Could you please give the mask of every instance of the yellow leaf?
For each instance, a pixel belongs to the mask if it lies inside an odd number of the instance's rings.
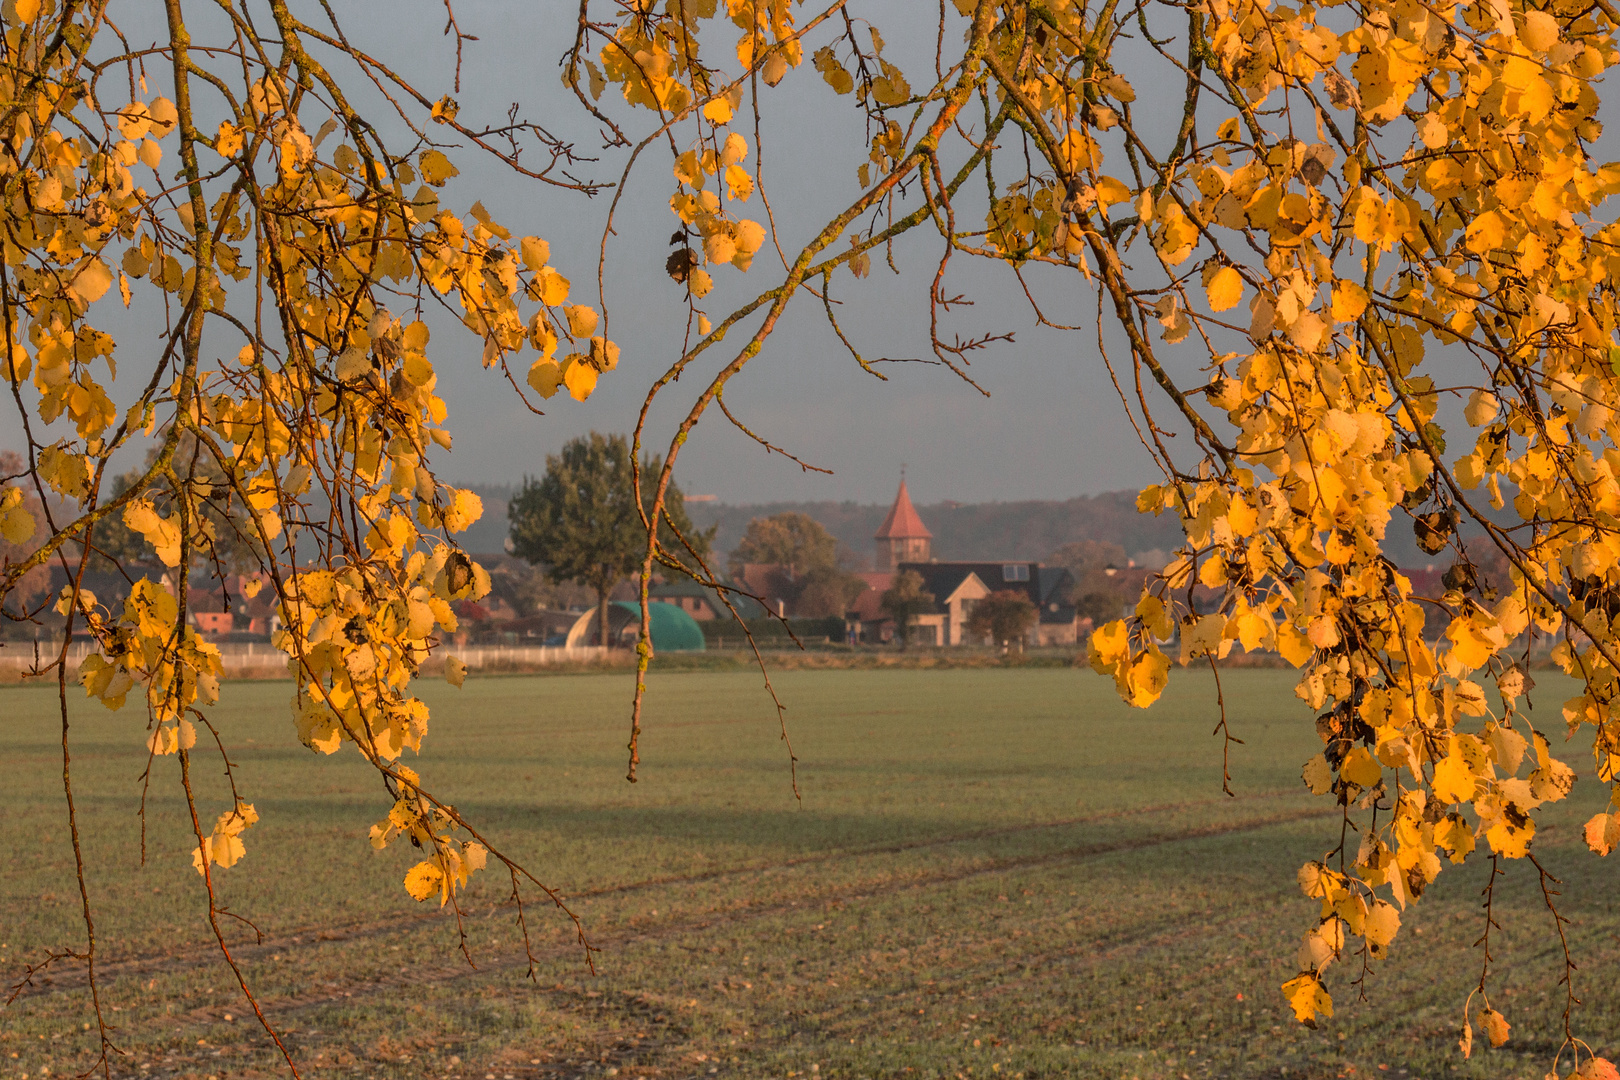
[[[142,138],[151,128],[150,108],[144,102],[133,102],[118,111],[118,125],[120,132],[125,138],[133,141]]]
[[[527,376],[528,384],[545,398],[549,399],[556,393],[563,380],[562,369],[556,362],[549,360],[540,360],[533,364]]]
[[[730,165],[725,172],[725,177],[728,187],[727,197],[732,200],[746,202],[751,195],[754,184],[752,176],[740,165]]]
[[[1559,22],[1553,15],[1545,11],[1527,10],[1524,17],[1524,25],[1519,37],[1526,46],[1535,52],[1545,52],[1558,42],[1560,34]]]
[[[452,655],[445,660],[445,677],[447,682],[459,688],[463,685],[467,670],[464,663]]]
[[[1480,389],[1472,392],[1464,411],[1465,418],[1470,425],[1478,427],[1488,424],[1495,418],[1499,405],[1496,395],[1488,390]]]
[[[153,129],[152,134],[156,137],[161,137],[171,132],[178,123],[178,111],[174,103],[166,97],[160,96],[151,102],[149,108]]]
[[[1237,614],[1233,620],[1236,624],[1236,636],[1246,652],[1253,652],[1264,647],[1273,634],[1273,625],[1268,617],[1261,611],[1250,609]]]
[[[1163,602],[1157,597],[1147,593],[1139,599],[1135,609],[1135,614],[1149,633],[1158,638],[1168,638],[1174,633],[1174,627]]]
[[[244,141],[243,133],[237,129],[228,121],[223,121],[219,126],[215,139],[215,151],[223,157],[234,157],[242,148]]]
[[[1234,267],[1226,266],[1218,270],[1210,280],[1207,289],[1208,297],[1212,310],[1219,312],[1235,307],[1241,300],[1244,287],[1242,277]]]
[[[452,532],[464,531],[479,520],[483,511],[481,499],[475,492],[465,489],[455,489],[453,503],[444,511],[443,520],[446,529]]]
[[[574,336],[588,338],[594,331],[598,323],[598,315],[591,307],[584,305],[571,305],[565,309],[565,315],[571,332]]]
[[[1149,650],[1140,656],[1131,666],[1122,683],[1121,688],[1128,703],[1135,708],[1146,708],[1159,698],[1168,682],[1169,658],[1155,646],[1150,646]]]
[[[1517,812],[1515,808],[1504,807],[1502,811],[1486,830],[1485,836],[1493,854],[1515,859],[1527,857],[1535,829],[1535,821]]]
[[[1440,117],[1433,113],[1427,113],[1417,124],[1417,132],[1424,145],[1430,149],[1439,149],[1446,145],[1449,140],[1449,132],[1445,123]]]
[[[9,543],[16,544],[24,544],[33,537],[37,525],[31,514],[19,505],[6,510],[0,518],[0,532]]]
[[[1505,239],[1505,228],[1501,217],[1494,211],[1488,211],[1475,218],[1469,224],[1466,231],[1466,244],[1469,250],[1479,254],[1484,254],[1501,247]]]
[[[1345,758],[1340,766],[1340,776],[1363,788],[1370,789],[1376,786],[1382,778],[1382,766],[1366,747],[1355,747]]]
[[[1400,926],[1400,916],[1395,907],[1386,901],[1377,900],[1367,912],[1363,935],[1369,944],[1379,949],[1387,947],[1394,939]]]
[[[431,862],[424,861],[417,864],[408,871],[404,879],[404,885],[408,893],[419,902],[426,901],[436,892],[440,891],[443,880],[443,873],[439,866]]]
[[[1509,1041],[1510,1024],[1506,1020],[1503,1014],[1487,1007],[1480,1014],[1480,1021],[1492,1047],[1500,1047]],[[1538,11],[1532,14],[1543,14]]]
[[[531,289],[531,295],[550,308],[560,305],[568,298],[570,285],[568,280],[551,268],[547,267],[536,273]]]
[[[210,860],[225,868],[233,867],[245,854],[244,843],[235,835],[217,833],[208,839]]]
[[[1584,827],[1584,839],[1590,849],[1599,856],[1607,856],[1620,842],[1620,814],[1600,813],[1589,820]]]
[[[418,387],[427,387],[434,376],[434,370],[430,361],[418,353],[412,353],[407,355],[401,369],[404,377],[411,385]]]
[[[423,180],[428,184],[436,187],[441,186],[450,178],[458,175],[459,171],[441,151],[429,149],[420,156],[419,163]]]
[[[1435,844],[1451,853],[1451,862],[1460,864],[1475,847],[1474,835],[1460,815],[1452,812],[1435,827]]]
[[[1124,183],[1113,177],[1105,176],[1100,178],[1095,188],[1097,201],[1100,205],[1109,206],[1127,202],[1131,200],[1131,191]]]
[[[727,231],[716,231],[704,238],[703,246],[705,257],[712,263],[717,264],[730,262],[737,252],[737,246],[733,237]]]
[[[127,504],[123,515],[124,521],[130,528],[142,534],[153,547],[161,561],[167,566],[174,567],[179,566],[180,529],[172,519],[165,519],[158,515],[150,503],[144,500],[136,500]]]
[[[728,96],[721,95],[706,103],[702,110],[705,118],[715,124],[728,124],[734,114],[734,109]]]
[[[595,367],[589,363],[583,354],[574,353],[566,357],[563,377],[565,385],[574,399],[581,402],[585,401],[594,390],[599,374]]]
[[[1322,615],[1312,620],[1307,630],[1308,639],[1313,646],[1320,649],[1326,649],[1331,648],[1339,644],[1342,638],[1337,622],[1333,617]]]
[[[1369,296],[1361,286],[1347,280],[1339,280],[1334,283],[1332,297],[1332,316],[1335,322],[1353,322],[1361,316],[1368,306]]]
[[[1307,636],[1301,632],[1290,622],[1284,622],[1277,629],[1277,649],[1279,654],[1294,667],[1300,667],[1311,659],[1314,654],[1315,648]]]
[[[70,285],[69,290],[86,306],[98,300],[107,292],[113,281],[111,269],[100,258],[91,258],[83,267]]]
[[[1089,661],[1094,670],[1101,674],[1111,674],[1129,654],[1129,643],[1127,626],[1123,620],[1115,620],[1094,629],[1089,639]]]
[[[1486,663],[1495,650],[1493,642],[1468,616],[1458,616],[1447,628],[1446,635],[1453,643],[1451,654],[1457,663],[1470,670],[1478,669]]]
[[[549,260],[549,245],[545,240],[530,236],[522,238],[520,242],[520,252],[523,263],[530,271],[539,272]]]
[[[313,700],[308,700],[295,719],[300,742],[312,749],[327,755],[334,753],[340,748],[343,730],[335,714],[325,705]]]
[[[1477,781],[1476,777],[1461,753],[1454,752],[1437,762],[1434,767],[1433,794],[1444,803],[1465,803],[1473,800]]]
[[[1333,780],[1333,773],[1324,755],[1319,753],[1309,760],[1302,769],[1302,779],[1313,795],[1326,795],[1332,790]]]
[[[1128,81],[1118,74],[1112,74],[1101,81],[1101,88],[1116,99],[1128,103],[1136,100],[1136,95],[1134,89]]]
[[[617,366],[621,348],[615,343],[600,336],[590,338],[590,362],[600,373],[614,370]]]
[[[1333,1013],[1331,999],[1315,974],[1302,974],[1282,985],[1282,990],[1300,1022],[1312,1027],[1316,1026],[1315,1016],[1319,1013],[1331,1017]]]

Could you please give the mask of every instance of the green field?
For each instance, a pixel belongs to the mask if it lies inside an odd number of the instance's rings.
[[[1237,735],[1234,800],[1222,796],[1209,676],[1185,673],[1152,711],[1128,711],[1089,670],[787,671],[777,677],[800,762],[796,802],[774,714],[756,673],[676,673],[653,676],[640,784],[623,781],[629,680],[625,675],[486,678],[427,688],[436,716],[420,771],[490,835],[569,896],[599,951],[592,976],[565,920],[538,904],[526,909],[541,965],[529,982],[503,880],[489,872],[470,892],[466,927],[476,970],[461,957],[454,920],[398,887],[413,849],[372,852],[364,836],[388,805],[372,773],[352,752],[319,758],[295,742],[286,683],[231,683],[215,717],[232,748],[242,792],[261,811],[244,862],[220,875],[223,900],[264,935],[236,922],[227,930],[251,981],[308,1077],[1143,1077],[1541,1077],[1560,1040],[1557,943],[1529,865],[1514,864],[1499,890],[1494,999],[1515,1026],[1512,1044],[1462,1062],[1455,1047],[1463,1000],[1477,973],[1483,862],[1441,875],[1357,996],[1347,971],[1332,972],[1339,1014],[1314,1032],[1295,1025],[1277,992],[1315,907],[1292,885],[1297,866],[1338,842],[1333,807],[1304,793],[1298,767],[1319,745],[1282,671],[1232,671],[1223,677]],[[143,723],[134,710],[112,715],[73,699],[75,785],[120,1057],[114,1076],[229,1078],[277,1075],[278,1065],[209,938],[174,759],[160,760],[147,795],[146,866],[139,865]],[[27,961],[83,940],[62,798],[54,687],[0,689],[0,825],[7,849],[0,884],[0,971],[9,987]],[[1586,855],[1578,829],[1602,795],[1590,781],[1543,817],[1535,849],[1564,885],[1584,1004],[1576,1025],[1599,1049],[1620,1050],[1620,884],[1615,865]],[[65,969],[0,1012],[0,1079],[71,1076],[90,1063],[87,997],[79,971]],[[196,774],[209,821],[229,798],[217,759],[198,751]],[[1549,675],[1536,693],[1536,716],[1554,733],[1564,687]]]

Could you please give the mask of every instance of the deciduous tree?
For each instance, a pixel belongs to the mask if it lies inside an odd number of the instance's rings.
[[[837,541],[821,524],[807,514],[791,511],[765,517],[755,518],[750,521],[743,537],[730,556],[730,567],[734,574],[740,573],[743,566],[750,563],[782,565],[796,576],[802,576],[817,567],[837,564]]]
[[[589,587],[596,595],[600,646],[609,645],[608,604],[612,590],[638,568],[648,529],[639,512],[646,503],[636,492],[637,470],[632,468],[628,441],[621,435],[604,436],[594,432],[569,442],[558,455],[548,455],[546,472],[539,480],[528,478],[507,507],[514,555],[543,567],[554,582],[576,581]],[[688,520],[679,488],[671,483],[663,503],[661,525],[671,546],[683,539],[690,545],[687,556],[699,561],[706,554],[711,533],[698,533]],[[644,462],[639,474],[645,484],[658,472],[661,462],[654,458]]]
[[[1124,575],[1128,560],[1124,548],[1116,543],[1086,540],[1072,542],[1057,549],[1045,560],[1049,565],[1062,566],[1072,573],[1075,580],[1067,599],[1075,605],[1079,617],[1090,619],[1097,625],[1119,618],[1126,608],[1127,582],[1141,583],[1139,575]]]
[[[976,638],[990,638],[993,643],[1005,644],[1017,641],[1021,652],[1024,636],[1037,621],[1038,613],[1035,606],[1024,592],[1005,590],[993,592],[975,603],[964,626],[967,633]]]
[[[492,854],[518,887],[525,874],[398,756],[423,742],[429,715],[410,682],[454,620],[449,602],[483,594],[487,579],[454,542],[481,507],[432,471],[450,438],[436,380],[449,355],[422,316],[440,305],[463,324],[486,366],[526,397],[585,399],[618,362],[605,291],[582,303],[559,263],[606,281],[607,236],[638,168],[663,178],[677,236],[664,262],[688,309],[637,425],[629,463],[638,471],[656,400],[688,392],[663,459],[637,493],[643,589],[657,567],[720,584],[697,551],[661,529],[681,453],[711,406],[772,452],[792,455],[732,412],[723,391],[768,357],[788,306],[817,309],[861,378],[887,371],[836,319],[875,264],[916,268],[930,333],[920,357],[973,383],[969,359],[1009,337],[952,287],[958,261],[982,261],[1014,273],[1038,323],[1092,341],[1162,481],[1141,492],[1141,509],[1178,516],[1187,542],[1125,619],[1096,630],[1090,660],[1136,706],[1161,695],[1173,663],[1217,663],[1234,648],[1275,650],[1302,670],[1298,691],[1325,743],[1303,778],[1342,809],[1341,844],[1298,875],[1314,908],[1286,996],[1302,1022],[1331,1011],[1330,968],[1385,954],[1408,907],[1453,863],[1481,857],[1549,884],[1533,846],[1538,808],[1567,797],[1576,774],[1530,720],[1515,652],[1532,638],[1557,637],[1552,659],[1582,682],[1562,715],[1586,737],[1611,804],[1584,831],[1600,856],[1620,843],[1620,644],[1618,227],[1603,203],[1620,188],[1620,167],[1595,158],[1603,74],[1620,60],[1609,0],[1419,5],[1408,0],[1288,7],[1252,0],[1137,4],[962,0],[941,7],[932,63],[902,70],[880,27],[847,0],[583,5],[562,65],[565,89],[604,137],[602,165],[515,110],[506,120],[464,120],[454,97],[357,48],[334,22],[305,22],[280,0],[219,3],[210,41],[168,0],[158,43],[131,52],[101,1],[7,0],[0,79],[1,279],[8,377],[26,429],[28,474],[5,485],[6,599],[47,562],[81,583],[92,528],[116,514],[171,568],[216,552],[204,505],[223,482],[247,507],[282,614],[302,740],[325,753],[347,745],[375,767],[392,805],[373,842],[408,836],[425,851],[406,888],[445,903]],[[70,586],[55,673],[114,708],[134,693],[147,709],[151,753],[174,760],[217,933],[216,874],[239,859],[257,814],[235,796],[208,831],[190,776],[194,726],[214,697],[219,657],[190,631],[184,574],[172,592],[143,577],[120,607]],[[770,128],[769,94],[817,79],[848,105],[848,137],[862,152],[853,194],[803,235],[769,209],[764,142],[807,137]],[[481,203],[444,205],[440,189],[470,155],[488,156],[541,185],[610,196],[600,245],[564,254],[495,220]],[[1457,550],[1468,522],[1511,566],[1506,590],[1465,572],[1436,595],[1419,596],[1386,553],[1391,531],[1411,528],[1426,551]],[[117,302],[165,313],[158,348],[125,349],[103,327]],[[1568,996],[1563,1047],[1583,1077],[1613,1074],[1574,1034],[1575,959],[1561,934]],[[1486,961],[1465,1010],[1494,1041],[1508,1037]],[[150,435],[158,449],[134,483],[114,493],[112,457]],[[717,279],[749,271],[769,277],[742,303],[706,310]],[[24,485],[65,503],[37,539]],[[915,8],[892,4],[870,14],[915,38]],[[60,662],[79,634],[100,646],[76,673]],[[1180,111],[1138,102],[1138,91],[1179,86]],[[357,87],[384,94],[386,116],[358,112]],[[630,729],[633,777],[645,679],[638,679]],[[1195,580],[1219,597],[1213,610],[1186,601]],[[1424,607],[1443,613],[1440,640],[1424,637]],[[816,140],[838,131],[832,96]],[[645,606],[641,673],[651,658]]]
[[[740,575],[747,564],[767,564],[778,568],[773,575],[772,592],[791,603],[795,615],[807,617],[842,616],[864,587],[862,580],[841,568],[837,541],[818,521],[802,512],[787,512],[751,520],[741,541],[729,558],[732,575]]]
[[[879,600],[881,608],[894,620],[902,649],[908,646],[912,622],[916,616],[930,611],[935,603],[935,595],[926,589],[921,575],[911,570],[905,570],[896,575]]]

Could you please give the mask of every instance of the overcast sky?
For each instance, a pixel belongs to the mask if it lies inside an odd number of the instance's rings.
[[[972,371],[988,398],[941,367],[889,364],[885,383],[862,372],[839,344],[814,297],[803,296],[761,354],[731,386],[725,399],[742,421],[806,460],[835,471],[832,476],[811,473],[756,446],[712,410],[683,453],[678,475],[685,490],[739,503],[781,499],[888,500],[903,464],[920,500],[1056,499],[1153,482],[1156,472],[1134,437],[1097,355],[1094,300],[1082,284],[1051,277],[1043,298],[1054,321],[1085,324],[1086,333],[1041,332],[1010,273],[957,258],[946,288],[977,301],[946,325],[964,336],[1012,331],[1016,340],[976,354]],[[467,364],[465,377],[443,379],[457,441],[448,476],[506,482],[542,468],[544,456],[581,431],[630,429],[651,380],[678,354],[682,327],[681,289],[661,272],[669,233],[678,225],[666,202],[673,191],[667,147],[648,152],[621,205],[619,236],[609,245],[608,298],[613,337],[625,346],[621,363],[584,405],[555,397],[542,420],[531,417],[495,379]],[[854,171],[867,152],[864,124],[850,97],[837,98],[807,62],[765,98],[773,110],[764,123],[765,183],[789,256],[859,193]],[[579,110],[559,84],[556,60],[572,33],[564,5],[486,2],[461,12],[482,40],[470,46],[461,97],[464,121],[474,109],[498,116],[512,100],[524,101],[528,113],[588,138],[592,129],[572,122]],[[840,323],[867,357],[927,357],[927,291],[942,244],[936,233],[920,230],[896,251],[897,277],[876,257],[870,277],[834,276]],[[591,278],[607,197],[590,201],[478,167],[451,194],[479,195],[511,227],[548,237],[556,261],[578,286]],[[780,281],[782,266],[766,249],[746,275],[724,268],[703,307],[716,319],[736,302]],[[913,41],[896,32],[894,4],[879,22],[915,87],[933,74],[933,20],[912,22]],[[670,391],[669,407],[657,413],[660,446],[704,383],[690,376]],[[408,19],[381,24],[400,31],[389,51],[426,51]],[[706,378],[741,345],[717,350],[696,371]],[[440,49],[439,80],[449,89],[448,50]],[[623,156],[605,157],[597,175],[616,173]],[[745,206],[748,216],[764,217],[758,194]],[[630,117],[645,130],[649,113]],[[968,202],[982,218],[983,202]]]
[[[886,383],[862,372],[838,343],[813,297],[803,296],[725,398],[740,420],[808,461],[833,470],[833,476],[811,473],[756,446],[713,410],[684,450],[677,477],[685,490],[735,502],[813,499],[887,501],[903,466],[919,501],[1055,499],[1152,483],[1158,475],[1125,418],[1097,353],[1095,297],[1079,278],[1034,276],[1049,318],[1086,327],[1079,334],[1041,331],[1010,272],[996,266],[971,266],[959,255],[944,288],[976,301],[945,322],[946,336],[1012,332],[1017,340],[974,354],[972,373],[989,398],[941,367],[888,364]],[[673,187],[667,146],[650,149],[623,198],[605,277],[613,338],[624,347],[620,363],[585,404],[558,395],[537,419],[516,400],[506,382],[480,366],[478,344],[441,319],[431,348],[455,439],[455,451],[435,464],[453,482],[510,483],[543,470],[545,456],[584,431],[629,432],[650,383],[679,353],[684,324],[683,291],[662,272],[669,235],[679,224],[667,206]],[[789,255],[859,193],[854,171],[867,152],[864,124],[850,97],[836,98],[806,58],[766,99],[764,181]],[[600,152],[595,130],[560,83],[558,61],[573,33],[566,4],[484,0],[457,8],[463,29],[481,39],[466,45],[460,119],[470,125],[498,123],[514,100],[524,115],[578,139],[582,153]],[[466,150],[455,157],[464,172],[445,191],[445,204],[464,209],[478,198],[516,234],[538,234],[551,242],[552,263],[575,282],[575,301],[594,303],[595,258],[609,196],[590,199],[518,177]],[[897,276],[877,256],[865,281],[843,272],[833,278],[841,325],[867,357],[927,357],[927,291],[942,247],[937,233],[920,230],[895,250]],[[454,50],[440,34],[443,6],[416,0],[368,0],[337,6],[355,43],[413,73],[429,97],[452,90]],[[918,87],[933,76],[933,19],[917,18],[910,41],[895,20],[927,11],[888,3],[882,23],[890,50]],[[722,268],[704,307],[716,321],[737,303],[781,281],[782,268],[767,244],[748,274]],[[715,350],[670,392],[654,416],[652,445],[662,448],[705,381],[747,338],[734,331],[732,351]],[[580,169],[597,179],[616,179],[624,160],[622,149]],[[619,104],[613,111],[644,133],[652,114]],[[964,197],[958,220],[983,220],[982,194]],[[14,417],[0,422],[0,446],[21,443]],[[745,207],[746,216],[764,218],[758,194]],[[1152,114],[1151,87],[1141,87],[1143,113]],[[356,93],[380,125],[388,117]]]

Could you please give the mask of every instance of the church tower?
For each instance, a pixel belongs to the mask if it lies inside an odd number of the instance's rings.
[[[894,572],[901,562],[928,562],[931,557],[931,532],[926,528],[911,501],[903,477],[897,495],[886,518],[875,536],[877,571]]]

